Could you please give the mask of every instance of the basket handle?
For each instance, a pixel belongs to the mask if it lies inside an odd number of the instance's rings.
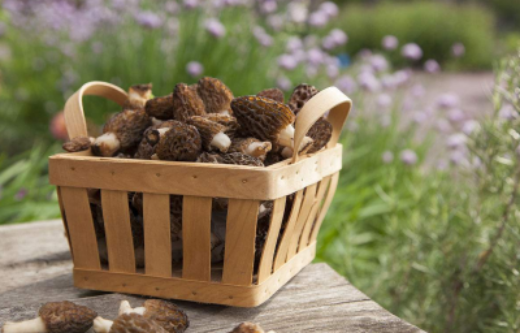
[[[84,137],[88,136],[87,127],[84,113],[82,100],[84,95],[93,95],[107,98],[117,103],[122,106],[124,104],[128,97],[127,93],[120,88],[110,83],[98,81],[92,81],[85,84],[67,100],[64,110],[66,128],[70,139],[78,137]]]
[[[320,92],[307,101],[301,110],[298,114],[295,128],[294,147],[299,147],[303,139],[314,123],[328,111],[330,111],[326,119],[333,125],[333,130],[331,138],[327,145],[327,148],[334,147],[338,140],[345,121],[351,109],[352,101],[336,87],[329,87]],[[298,162],[298,149],[294,149],[292,163]]]

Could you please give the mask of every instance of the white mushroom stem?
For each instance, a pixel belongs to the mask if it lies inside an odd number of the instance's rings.
[[[224,115],[230,116],[231,114],[229,110],[225,109],[223,110],[221,110],[217,113]]]
[[[220,151],[225,152],[228,150],[231,144],[231,140],[228,135],[222,132],[218,132],[213,138],[210,144],[210,145],[215,147],[219,149]]]
[[[135,92],[130,92],[129,97],[128,95],[129,100],[137,101],[141,101],[146,102],[146,99],[142,97],[142,96]]]
[[[93,322],[93,326],[94,332],[99,333],[109,333],[110,330],[113,324],[113,321],[105,319],[99,316],[95,318]]]
[[[277,140],[280,145],[287,147],[294,147],[294,136],[295,130],[292,124],[289,124],[283,129],[279,132]]]
[[[48,331],[45,324],[41,317],[38,317],[33,319],[25,321],[19,322],[6,322],[3,327],[3,333],[44,333]]]
[[[154,117],[151,117],[152,125],[155,126],[160,125],[163,121],[158,119]]]
[[[251,156],[258,157],[264,156],[271,148],[272,147],[270,143],[269,144],[265,142],[253,142],[249,144],[244,153]]]
[[[100,148],[100,152],[105,156],[112,156],[116,151],[120,149],[121,146],[120,141],[115,134],[111,132],[108,132],[100,136],[95,140],[94,145]]]
[[[156,130],[159,132],[159,136],[161,137],[167,132],[171,129],[167,127],[163,128],[160,128]]]
[[[259,212],[260,214],[266,211],[266,209],[267,209],[263,203],[262,203],[259,208]]]
[[[145,309],[144,307],[140,307],[132,308],[130,304],[127,300],[123,300],[120,305],[119,311],[119,315],[126,314],[135,313],[140,315],[144,315],[145,311]]]

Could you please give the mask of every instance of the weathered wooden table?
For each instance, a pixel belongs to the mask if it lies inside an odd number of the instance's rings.
[[[228,332],[240,322],[249,321],[259,323],[265,330],[274,330],[278,333],[313,332],[421,332],[421,330],[392,315],[359,291],[325,264],[313,264],[306,268],[268,301],[257,308],[249,309],[191,303],[180,301],[176,303],[186,310],[191,322],[188,332]],[[40,305],[49,301],[68,300],[91,307],[106,318],[115,318],[120,300],[128,299],[134,307],[143,302],[141,298],[128,295],[102,293],[77,289],[73,286],[71,273],[72,265],[61,221],[49,221],[26,224],[0,227],[0,328],[6,320],[21,320],[34,317]]]

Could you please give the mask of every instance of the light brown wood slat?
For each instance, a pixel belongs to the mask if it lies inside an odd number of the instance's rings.
[[[318,184],[317,193],[313,205],[312,209],[306,222],[300,238],[300,244],[299,242],[298,252],[305,248],[309,243],[309,238],[312,230],[315,223],[318,212],[321,205],[321,202],[326,192],[329,182],[330,178],[326,177],[325,179]]]
[[[66,218],[63,201],[61,193],[61,188],[57,186],[57,193],[58,201],[64,229],[66,238],[68,243],[72,259],[73,257],[73,250],[70,238],[70,235]]]
[[[170,218],[170,196],[163,194],[153,194],[143,193],[144,234],[145,266],[145,271],[147,275],[162,277],[170,277],[172,273],[171,231]]]
[[[101,269],[98,248],[93,220],[88,199],[87,190],[83,188],[60,187],[60,193],[65,211],[65,215],[74,255],[74,267],[97,270]]]
[[[255,245],[257,218],[258,216],[260,201],[254,200],[229,199],[229,205],[226,226],[226,239],[222,283],[229,284],[247,286],[252,284],[252,278],[253,274]]]
[[[301,207],[304,189],[300,191],[296,192],[295,198],[293,199],[293,203],[290,215],[277,251],[274,264],[273,271],[276,272],[286,261],[287,257],[287,253],[292,237],[295,225],[296,224]]]
[[[316,241],[319,230],[332,201],[338,184],[339,178],[339,172],[331,176],[330,184],[324,203],[320,210],[316,223],[310,237],[310,244]]]
[[[107,190],[101,190],[102,208],[106,234],[109,269],[112,272],[123,272],[132,273],[136,271],[135,255],[134,250],[132,234],[130,217],[128,196],[127,192]]]
[[[266,280],[270,276],[272,272],[274,258],[274,254],[280,230],[284,215],[286,202],[286,197],[281,197],[283,198],[276,199],[273,204],[273,209],[271,215],[270,225],[263,250],[258,271],[258,284],[260,284]]]
[[[183,201],[183,220],[182,224],[183,242],[183,266],[182,277],[185,279],[201,281],[211,281],[211,221],[212,201],[212,197],[206,197],[184,196]]]
[[[290,243],[286,260],[290,260],[296,253],[298,248],[299,242],[303,229],[311,211],[315,200],[317,183],[312,185],[306,188],[301,209],[293,233],[292,238]]]

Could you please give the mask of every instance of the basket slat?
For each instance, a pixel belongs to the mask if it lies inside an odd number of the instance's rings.
[[[271,219],[269,228],[264,247],[260,261],[258,272],[258,283],[260,284],[263,282],[271,275],[273,266],[274,254],[282,222],[284,216],[286,201],[286,197],[281,197],[283,198],[276,199],[273,204],[273,209],[271,215]]]
[[[330,205],[334,196],[338,184],[339,178],[339,172],[331,176],[330,184],[325,200],[321,208],[315,225],[313,230],[311,234],[310,241],[312,243],[316,241],[319,230],[327,212]]]
[[[275,272],[286,262],[287,254],[292,237],[294,229],[300,210],[302,202],[303,194],[304,190],[302,189],[296,193],[293,203],[291,212],[278,249],[275,260],[274,267]]]
[[[102,207],[107,243],[107,248],[109,263],[109,270],[115,272],[125,272],[132,273],[136,271],[135,255],[134,250],[130,218],[128,194],[122,191],[102,190],[101,193]]]
[[[183,266],[182,277],[186,279],[201,281],[211,281],[211,221],[212,197],[206,197],[184,196],[183,201],[183,221],[182,225],[183,241]]]
[[[229,205],[226,226],[226,239],[222,283],[229,284],[246,286],[251,285],[253,273],[256,231],[256,227],[260,203],[258,200],[251,200],[229,199]]]
[[[66,220],[71,241],[74,257],[74,263],[75,267],[90,269],[101,269],[100,260],[94,226],[89,204],[87,190],[81,188],[61,187],[60,190],[66,214]]]
[[[70,238],[70,234],[68,226],[66,219],[65,211],[62,194],[61,193],[61,187],[57,187],[57,194],[60,211],[65,232],[65,236],[66,236],[69,247],[69,249],[71,253],[72,260],[74,260],[73,254],[73,250]]]
[[[293,258],[297,251],[301,235],[306,222],[312,209],[316,194],[316,190],[317,184],[312,185],[307,187],[305,191],[301,209],[293,232],[292,238],[290,243],[286,260]]]
[[[302,251],[309,243],[309,239],[314,225],[316,220],[319,209],[329,183],[329,177],[326,178],[318,184],[317,194],[314,201],[313,206],[305,225],[304,229],[300,238],[300,240],[298,252]]]
[[[143,200],[144,229],[145,259],[145,268],[146,274],[161,277],[170,277],[172,274],[172,264],[170,213],[170,195],[143,193]]]

